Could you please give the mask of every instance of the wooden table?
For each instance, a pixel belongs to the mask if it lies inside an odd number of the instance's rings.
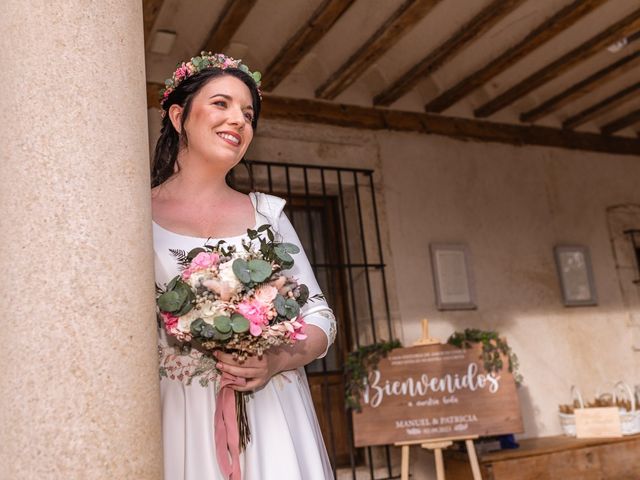
[[[563,436],[535,438],[520,440],[520,448],[478,455],[483,480],[602,480],[606,479],[617,480],[640,480],[640,435],[611,439],[579,439]],[[460,452],[445,450],[444,457],[447,480],[473,480],[467,455]]]

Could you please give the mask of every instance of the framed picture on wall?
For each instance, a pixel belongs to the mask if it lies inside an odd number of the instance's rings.
[[[468,247],[463,244],[438,244],[430,244],[431,259],[437,308],[441,310],[465,310],[477,308],[475,296],[475,291]]]
[[[559,278],[563,299],[565,306],[590,306],[597,305],[597,299],[590,257],[588,248],[584,246],[570,245],[559,245],[554,248],[555,260]]]

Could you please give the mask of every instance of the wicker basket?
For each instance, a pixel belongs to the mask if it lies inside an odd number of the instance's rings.
[[[623,435],[632,435],[640,433],[640,411],[637,410],[637,405],[635,396],[629,385],[621,381],[614,386],[614,396],[618,399],[623,399],[630,403],[630,410],[621,407],[620,410],[621,430]]]
[[[568,413],[558,412],[561,427],[564,434],[570,436],[576,436],[576,430],[575,413]],[[572,404],[574,408],[584,408],[584,402],[582,396],[580,392],[576,386],[571,386],[571,392]]]

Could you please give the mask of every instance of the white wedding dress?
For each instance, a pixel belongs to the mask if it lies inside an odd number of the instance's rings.
[[[252,440],[240,457],[243,480],[324,480],[334,478],[314,409],[304,369],[300,368],[275,375],[263,388],[253,394],[246,402]],[[213,422],[217,376],[212,362],[195,350],[183,351],[177,343],[160,328],[159,340],[165,480],[220,480],[224,478],[217,465],[214,445]],[[207,239],[181,235],[165,229],[153,222],[156,283],[163,285],[180,273],[175,258],[168,249],[189,250],[204,244]],[[261,193],[251,193],[250,197],[256,211],[256,227],[269,222],[284,241],[301,246],[297,235],[283,211],[285,200]],[[327,334],[329,346],[335,338],[335,318],[325,301],[316,301],[307,303],[301,312],[305,322],[319,327]],[[311,296],[321,292],[305,254],[302,250],[294,256],[295,266],[287,272],[309,287]],[[242,239],[249,240],[245,235],[222,239],[229,244],[241,245]],[[211,239],[208,244],[215,244],[219,239]]]

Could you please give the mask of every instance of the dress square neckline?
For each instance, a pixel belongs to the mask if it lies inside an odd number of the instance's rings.
[[[228,240],[239,239],[247,236],[246,231],[242,234],[224,237],[200,237],[178,233],[161,226],[152,219],[152,226],[160,231],[173,236],[197,240],[202,240],[206,241],[211,240]],[[258,228],[259,221],[257,207],[257,199],[254,192],[250,192],[248,195],[253,206],[254,216],[254,225],[248,228],[254,229]]]

